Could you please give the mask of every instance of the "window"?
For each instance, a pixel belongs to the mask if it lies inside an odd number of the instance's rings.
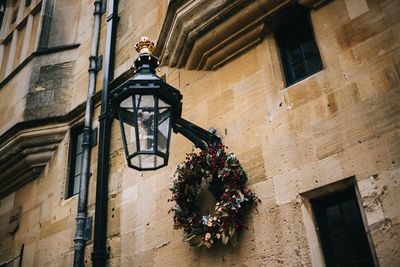
[[[372,255],[370,249],[368,240],[361,216],[355,192],[353,187],[345,191],[333,194],[312,200],[311,202],[318,226],[320,239],[325,259],[326,267],[354,267],[359,266],[365,267],[374,266]]]
[[[12,40],[12,35],[9,35],[3,42],[3,53],[1,61],[0,70],[0,80],[6,76],[6,72],[7,72],[9,56],[11,48]]]
[[[309,76],[321,70],[322,68],[322,64],[318,49],[315,40],[309,13],[309,10],[297,4],[284,12],[280,25],[275,31],[275,33],[281,56],[281,58],[286,80],[286,85],[288,86]]]
[[[6,0],[0,0],[0,31],[1,33],[2,24],[5,12],[6,2]]]
[[[16,1],[12,1],[12,9],[13,9],[12,13],[11,24],[14,24],[16,21],[18,16],[19,4],[19,0],[14,0]]]
[[[83,130],[83,125],[71,129],[70,152],[70,167],[69,176],[68,191],[67,198],[68,198],[79,193],[80,181],[81,177],[82,157],[82,152]]]
[[[51,14],[52,1],[41,1],[11,0],[13,1],[0,0],[0,51],[4,51],[0,55],[0,81],[11,75],[18,66],[32,55],[38,49],[38,45],[42,48],[46,48],[47,44],[50,26],[50,21],[49,17]],[[22,3],[30,3],[29,6],[23,6]],[[42,4],[46,8],[42,9]]]

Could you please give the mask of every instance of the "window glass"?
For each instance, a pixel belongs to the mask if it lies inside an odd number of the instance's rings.
[[[349,190],[313,200],[311,202],[318,226],[320,238],[325,258],[326,267],[338,267],[342,266],[351,267],[361,266],[365,267],[374,266],[374,264],[367,236],[363,223],[354,188],[349,189]]]
[[[0,31],[1,33],[2,24],[5,12],[6,2],[6,0],[0,0]]]
[[[70,170],[68,192],[68,198],[79,193],[81,174],[82,162],[83,152],[82,148],[83,136],[83,126],[73,128],[71,131],[70,152]]]
[[[275,33],[281,56],[281,58],[286,80],[286,85],[288,86],[309,76],[317,72],[322,69],[322,64],[318,49],[315,40],[313,32],[308,9],[296,4],[284,12],[283,18],[280,22],[280,26],[276,29]]]

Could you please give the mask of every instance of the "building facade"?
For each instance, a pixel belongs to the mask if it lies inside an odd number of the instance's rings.
[[[96,178],[101,167],[98,163],[99,139],[96,134],[101,116],[101,90],[122,83],[132,75],[132,63],[138,55],[133,46],[144,35],[158,44],[155,53],[162,63],[157,73],[183,94],[183,117],[204,128],[214,127],[229,151],[234,151],[249,176],[248,184],[262,202],[248,218],[248,230],[242,231],[237,247],[191,248],[183,239],[183,232],[173,228],[169,188],[176,167],[195,146],[179,134],[172,137],[168,166],[155,171],[140,172],[127,167],[118,123],[114,122],[111,129],[106,226],[107,265],[115,266],[400,266],[400,214],[397,204],[400,199],[400,2],[395,0],[301,0],[297,1],[249,0],[170,0],[120,0],[115,15],[119,17],[114,40],[115,56],[110,58],[112,78],[105,87],[103,80],[110,65],[106,63],[107,22],[112,1],[24,0],[1,0],[0,8],[0,264],[31,266],[73,266],[76,231],[76,219],[82,173],[85,116],[87,101],[93,105],[91,132],[92,139],[88,169],[84,265],[92,265],[93,240],[96,235]]]

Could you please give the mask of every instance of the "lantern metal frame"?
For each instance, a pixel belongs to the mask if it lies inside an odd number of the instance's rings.
[[[121,85],[111,91],[111,106],[115,118],[120,121],[120,125],[124,148],[125,156],[129,167],[140,171],[149,170],[155,170],[163,167],[168,164],[171,135],[171,130],[184,136],[192,142],[197,147],[203,150],[207,148],[210,144],[215,145],[222,143],[216,132],[213,128],[208,131],[186,120],[181,117],[182,109],[182,94],[176,89],[155,74],[158,66],[158,59],[152,55],[148,48],[138,56],[134,63],[135,67],[135,72],[133,76]],[[155,142],[153,151],[137,151],[131,154],[128,149],[124,124],[128,122],[122,118],[120,104],[125,100],[132,97],[134,100],[136,95],[148,96],[152,96],[156,99],[160,99],[170,106],[171,110],[166,148],[166,153],[161,153],[158,149],[157,139],[158,130],[154,129]],[[164,159],[164,163],[153,167],[140,167],[132,164],[131,159],[137,156],[146,155],[146,154],[160,157]],[[136,144],[138,144],[138,126],[137,122],[132,122],[136,132],[135,136],[136,140]],[[155,103],[153,114],[158,114],[158,104]],[[158,125],[157,116],[154,119],[154,127],[155,129]]]

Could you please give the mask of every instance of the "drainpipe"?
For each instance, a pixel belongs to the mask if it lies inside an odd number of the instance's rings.
[[[83,142],[82,146],[83,154],[80,184],[80,188],[78,202],[78,206],[76,220],[76,231],[74,240],[75,244],[74,253],[74,267],[79,267],[84,266],[84,256],[85,242],[84,233],[86,224],[87,212],[87,205],[88,185],[89,179],[91,175],[90,170],[90,158],[92,147],[92,142],[91,138],[93,119],[93,101],[92,99],[96,91],[96,82],[97,74],[100,68],[100,58],[98,54],[100,37],[101,12],[102,8],[102,0],[94,0],[94,11],[93,13],[94,19],[92,43],[89,60],[89,66],[88,73],[89,71],[88,91],[85,114],[85,119],[83,133]]]
[[[109,83],[113,78],[114,71],[115,51],[116,37],[118,17],[118,0],[109,0],[107,23],[107,28],[104,69],[103,84],[101,104],[101,114],[99,117],[99,136],[98,159],[97,165],[98,169],[97,173],[96,192],[95,217],[94,234],[92,260],[94,267],[101,267],[105,266],[108,256],[106,248],[108,193],[109,164],[110,146],[111,126],[113,118],[110,110],[109,99]]]

